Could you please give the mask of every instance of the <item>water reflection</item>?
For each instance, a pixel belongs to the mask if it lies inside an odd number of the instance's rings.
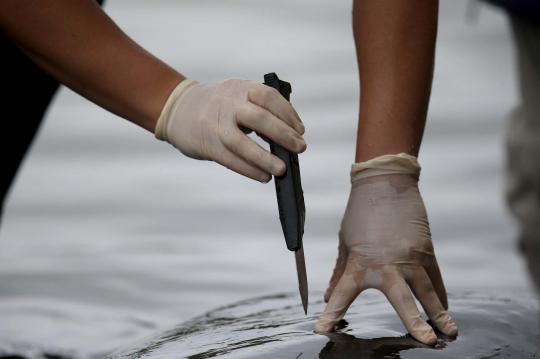
[[[327,334],[330,340],[321,351],[318,358],[324,359],[347,358],[359,357],[366,358],[400,358],[400,352],[404,350],[420,347],[422,346],[413,339],[409,337],[401,337],[395,338],[389,337],[370,339],[366,339],[356,338],[355,336],[343,333],[337,333],[333,334]]]
[[[317,316],[325,304],[320,300],[312,304],[313,315],[303,317],[300,303],[296,294],[268,296],[240,302],[214,310],[180,325],[164,334],[114,354],[109,358],[167,358],[178,357],[196,359],[219,357],[232,358],[369,358],[453,358],[466,356],[470,358],[513,357],[531,357],[538,353],[537,343],[539,343],[538,306],[534,298],[516,300],[470,293],[451,298],[450,303],[453,316],[460,328],[460,336],[456,339],[446,337],[438,332],[439,340],[435,347],[425,346],[404,333],[401,323],[381,294],[367,291],[348,312],[346,321],[342,321],[338,332],[321,335],[311,332]],[[322,297],[317,293],[311,298]]]
[[[406,350],[420,348],[435,350],[442,350],[447,346],[446,342],[452,342],[456,338],[447,337],[440,333],[437,333],[439,338],[437,345],[434,347],[427,346],[415,340],[409,335],[398,337],[382,337],[369,339],[359,338],[353,335],[341,332],[329,333],[324,334],[329,340],[320,352],[318,358],[323,359],[354,358],[363,358],[367,359],[376,358],[401,358],[400,353]],[[345,327],[349,324],[343,320],[342,327]]]

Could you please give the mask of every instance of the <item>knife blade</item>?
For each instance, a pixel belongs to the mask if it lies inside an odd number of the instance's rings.
[[[283,161],[286,165],[286,170],[283,175],[274,177],[280,220],[286,243],[288,249],[295,252],[295,258],[300,295],[305,315],[307,314],[308,302],[308,284],[303,246],[303,239],[305,219],[305,206],[300,177],[300,171],[298,159],[298,155],[290,152],[281,146],[269,140],[270,148],[271,152]],[[274,88],[288,101],[290,100],[290,94],[292,90],[290,83],[280,80],[275,73],[269,73],[264,76],[264,84]]]

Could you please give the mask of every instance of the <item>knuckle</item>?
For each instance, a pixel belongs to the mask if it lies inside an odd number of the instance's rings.
[[[229,86],[234,85],[236,85],[243,82],[243,80],[236,78],[229,78],[224,80],[220,83],[223,85]]]
[[[271,87],[264,85],[259,85],[254,87],[249,91],[250,97],[253,100],[258,104],[263,105],[270,103],[271,99],[275,96],[278,91],[275,89]]]
[[[249,105],[246,103],[240,103],[235,106],[235,108],[234,112],[235,116],[234,116],[236,121],[248,120],[250,117],[250,113],[251,111]]]
[[[276,98],[281,96],[281,93],[280,95],[279,91],[272,87],[269,87],[267,86],[268,89],[266,93],[265,94],[266,98],[269,100],[273,98]]]
[[[257,85],[252,87],[248,90],[248,95],[250,99],[256,102],[261,96],[261,86]]]
[[[222,143],[229,144],[233,138],[234,136],[231,130],[227,128],[222,127],[221,126],[217,132],[217,135],[219,139]]]
[[[243,153],[245,150],[245,138],[244,140],[245,135],[241,135],[237,133],[231,129],[224,129],[221,134],[221,140],[225,145],[227,147],[234,152],[239,153]]]

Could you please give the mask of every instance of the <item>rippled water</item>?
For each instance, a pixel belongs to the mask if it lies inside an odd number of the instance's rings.
[[[197,359],[218,357],[223,358],[319,358],[323,359],[374,358],[536,358],[540,352],[540,332],[537,301],[470,294],[450,298],[452,316],[459,325],[460,333],[456,340],[439,334],[438,344],[434,348],[423,345],[408,336],[403,335],[403,328],[397,316],[389,310],[389,306],[383,295],[373,291],[367,291],[362,295],[360,303],[349,310],[339,332],[320,335],[312,332],[317,317],[312,315],[304,316],[296,294],[268,296],[239,302],[214,310],[188,321],[156,337],[112,355],[109,359],[132,358],[188,358]],[[311,312],[320,312],[325,304],[319,300],[312,304]],[[319,299],[323,294],[317,293]]]
[[[29,358],[43,358],[46,353],[77,358],[100,358],[125,344],[164,330],[215,307],[262,295],[292,291],[297,287],[293,255],[286,250],[277,214],[273,184],[260,185],[211,164],[189,160],[135,126],[118,119],[63,88],[57,96],[37,140],[18,177],[6,207],[0,234],[0,353],[20,353]],[[349,191],[348,171],[354,154],[358,91],[355,55],[350,23],[350,1],[302,0],[253,1],[249,0],[110,0],[105,8],[129,35],[190,77],[205,82],[234,76],[262,81],[262,74],[272,71],[293,84],[292,100],[307,126],[308,151],[300,157],[307,212],[304,250],[311,290],[324,290],[333,268],[337,247],[337,232]],[[511,41],[503,15],[483,6],[475,22],[466,19],[468,0],[441,1],[441,16],[436,71],[430,112],[420,159],[423,166],[421,188],[428,209],[436,251],[449,292],[497,293],[509,297],[533,297],[527,275],[516,249],[516,229],[506,212],[503,196],[503,132],[506,115],[516,102]],[[398,325],[391,334],[362,326],[363,334],[396,336],[403,331]],[[387,307],[386,317],[396,322],[391,308]]]

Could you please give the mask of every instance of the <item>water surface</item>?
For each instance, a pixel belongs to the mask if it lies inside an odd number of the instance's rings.
[[[439,340],[434,348],[423,345],[404,333],[403,328],[397,316],[390,308],[383,295],[374,291],[365,291],[356,305],[350,308],[338,332],[322,335],[311,332],[317,317],[313,315],[304,316],[296,294],[273,295],[239,302],[211,311],[186,322],[154,338],[112,355],[109,359],[132,358],[188,358],[197,359],[218,357],[223,358],[319,358],[324,359],[375,358],[485,358],[536,358],[540,352],[540,334],[538,305],[535,300],[480,295],[471,293],[450,298],[451,312],[460,329],[458,338],[450,338],[438,333]],[[311,304],[310,313],[319,313],[324,307],[324,303],[319,300]]]

